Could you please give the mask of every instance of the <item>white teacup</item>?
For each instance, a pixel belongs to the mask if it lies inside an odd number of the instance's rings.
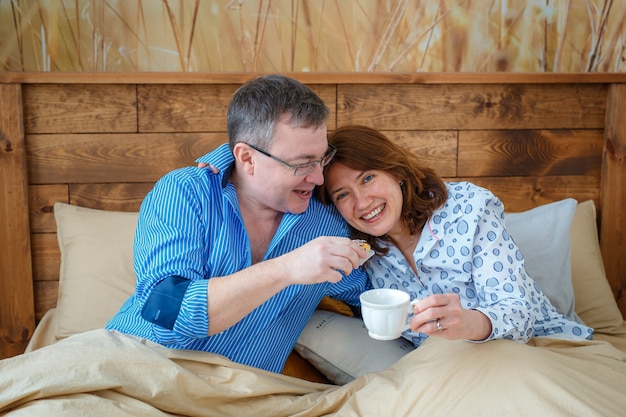
[[[419,301],[418,299],[411,301],[408,293],[400,290],[399,289],[373,289],[365,292],[360,295],[361,307],[363,320],[368,330],[370,337],[380,340],[391,340],[399,338],[403,332],[409,329],[408,319],[412,309],[413,305]]]

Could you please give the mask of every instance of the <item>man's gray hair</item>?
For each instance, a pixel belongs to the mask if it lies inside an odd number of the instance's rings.
[[[246,142],[266,150],[270,146],[276,122],[282,119],[294,127],[316,128],[326,125],[330,116],[330,110],[318,95],[298,81],[282,75],[275,74],[255,78],[247,82],[236,91],[228,107],[227,120],[227,129],[231,150],[238,142]]]

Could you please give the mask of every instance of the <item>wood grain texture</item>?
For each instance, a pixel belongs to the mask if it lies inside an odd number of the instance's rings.
[[[51,185],[31,185],[29,188],[29,198],[30,220],[31,233],[56,233],[56,225],[53,208],[55,202],[60,202],[69,203],[69,192],[67,184],[53,184]]]
[[[139,132],[226,132],[226,118],[227,108],[232,96],[240,85],[141,85],[137,87],[138,101],[138,116]]]
[[[604,150],[603,151],[602,180],[601,190],[603,198],[601,202],[600,211],[601,216],[600,243],[607,276],[623,315],[626,316],[626,172],[626,84],[616,84],[610,86],[608,93]]]
[[[33,281],[58,281],[60,273],[61,255],[56,232],[54,233],[36,233],[31,235],[31,243],[33,259],[37,261],[33,263]]]
[[[59,281],[36,281],[34,284],[34,296],[36,304],[36,308],[34,313],[37,323],[41,320],[44,314],[49,310],[56,307],[59,285]]]
[[[468,130],[529,129],[602,129],[604,125],[604,114],[606,102],[606,85],[528,85],[524,84],[486,85],[365,85],[347,84],[338,86],[337,125],[354,124],[364,124],[382,130],[448,130],[453,129]]]
[[[25,85],[23,90],[24,98],[24,125],[26,133],[76,133],[99,132],[137,132],[136,89],[134,85],[91,85],[87,84],[63,85],[46,84],[44,85]]]
[[[599,178],[602,160],[603,130],[507,130],[485,131],[463,131],[459,133],[459,176],[516,176],[525,175],[529,176],[572,175],[591,175]]]
[[[572,73],[525,73],[503,72],[495,73],[473,72],[347,72],[285,72],[284,74],[307,84],[445,84],[453,85],[464,84],[574,84],[578,83],[591,84],[626,83],[626,73],[592,73],[588,72]],[[209,73],[189,72],[81,72],[77,73],[65,72],[6,72],[0,72],[0,83],[49,84],[135,84],[139,85],[154,84],[241,84],[254,77],[263,74],[258,72],[213,72]]]
[[[226,132],[226,118],[228,106],[233,95],[240,85],[137,85],[138,105],[138,116],[139,132]],[[336,91],[334,87],[322,85],[308,85],[324,101],[334,115],[336,109]],[[333,115],[328,129],[335,129],[335,119]]]
[[[587,176],[547,176],[545,177],[486,177],[458,178],[462,180],[467,180],[490,190],[501,199],[507,212],[521,212],[545,204],[571,197],[580,202],[592,200],[598,205],[600,198],[599,178]]]
[[[384,134],[392,140],[408,149],[417,155],[423,165],[432,168],[441,176],[457,176],[457,155],[458,151],[457,140],[458,133],[454,131],[385,131]]]
[[[112,211],[135,212],[139,211],[140,205],[147,194],[152,188],[155,183],[108,183],[104,184],[70,184],[71,204],[79,206],[102,210]]]
[[[31,336],[35,326],[32,275],[27,179],[26,162],[26,150],[23,127],[21,86],[16,84],[0,84],[0,259],[0,358],[15,356],[23,351]]]
[[[333,130],[337,128],[337,90],[335,85],[307,84],[306,85],[320,97],[328,107],[330,109],[331,115],[327,128],[330,130]]]
[[[224,133],[153,133],[149,134],[88,134],[66,135],[27,135],[28,162],[30,184],[77,183],[146,182],[154,182],[169,171],[186,166],[195,165],[194,160],[227,141]]]

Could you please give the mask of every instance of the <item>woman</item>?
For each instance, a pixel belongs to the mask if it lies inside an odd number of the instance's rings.
[[[489,191],[467,182],[445,183],[430,169],[423,167],[415,155],[394,143],[380,132],[363,126],[347,126],[336,130],[329,136],[329,143],[338,148],[334,158],[325,168],[325,184],[317,189],[318,199],[327,204],[333,203],[352,228],[354,238],[366,240],[377,253],[365,266],[374,288],[398,288],[421,300],[415,307],[409,330],[403,335],[418,347],[430,334],[452,339],[482,341],[503,338],[526,342],[533,336],[591,339],[594,330],[570,320],[558,312],[525,270],[523,257],[504,227],[504,208],[499,199]]]

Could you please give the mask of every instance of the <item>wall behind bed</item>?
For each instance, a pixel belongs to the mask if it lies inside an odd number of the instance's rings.
[[[0,128],[2,143],[0,174],[5,198],[0,206],[0,348],[1,357],[20,353],[41,316],[56,305],[60,260],[52,205],[57,201],[106,210],[134,211],[158,177],[175,168],[194,164],[194,159],[226,141],[225,122],[226,107],[235,89],[253,75],[248,73],[210,74],[84,74],[0,73]],[[623,290],[626,286],[624,236],[625,175],[626,124],[622,116],[626,110],[626,74],[290,74],[313,88],[334,112],[329,128],[352,123],[363,123],[385,131],[389,136],[414,150],[446,179],[467,179],[494,190],[503,200],[508,211],[519,211],[563,198],[592,199],[600,209],[603,253],[608,275],[622,312],[626,312]]]
[[[0,71],[51,71],[124,72],[147,71],[204,72],[371,72],[626,72],[624,28],[626,2],[610,0],[436,0],[194,0],[126,1],[112,0],[36,1],[28,0],[0,1]]]

